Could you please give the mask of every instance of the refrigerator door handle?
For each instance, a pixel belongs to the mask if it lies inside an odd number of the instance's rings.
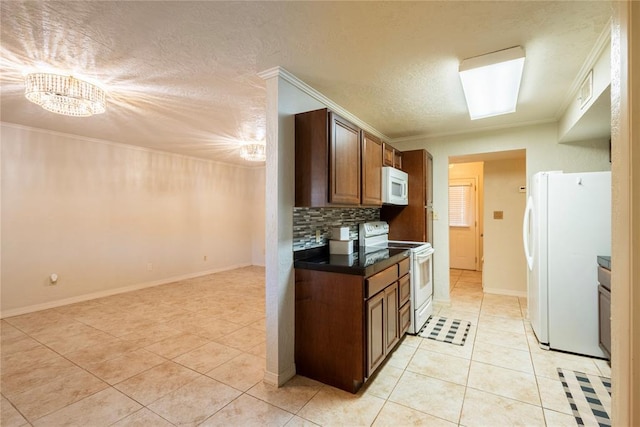
[[[523,224],[523,240],[525,256],[526,258],[528,267],[530,271],[533,269],[533,257],[529,251],[529,236],[528,229],[531,213],[533,209],[533,201],[531,195],[527,201],[524,217]]]

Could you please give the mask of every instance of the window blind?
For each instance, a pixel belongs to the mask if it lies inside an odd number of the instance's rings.
[[[470,184],[449,185],[449,225],[456,227],[467,227],[471,226],[472,213],[471,186]]]

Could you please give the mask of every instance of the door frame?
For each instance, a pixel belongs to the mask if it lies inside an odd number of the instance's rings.
[[[479,176],[459,176],[461,177],[449,178],[447,188],[449,188],[452,181],[461,180],[472,180],[474,187],[474,209],[475,231],[475,241],[474,248],[475,254],[474,271],[481,271],[480,247],[481,245],[481,234],[480,226],[481,222],[479,218],[480,213],[479,208]],[[449,224],[449,237],[451,232],[451,227]],[[451,239],[449,238],[450,249],[451,251]]]

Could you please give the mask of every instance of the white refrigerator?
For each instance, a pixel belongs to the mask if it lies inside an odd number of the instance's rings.
[[[611,172],[572,173],[552,172],[539,172],[532,177],[523,226],[523,240],[528,269],[528,314],[534,332],[542,347],[596,357],[606,357],[599,346],[597,256],[611,254]]]

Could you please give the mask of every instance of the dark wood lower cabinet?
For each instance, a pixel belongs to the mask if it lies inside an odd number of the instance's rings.
[[[396,282],[385,289],[384,294],[386,305],[386,318],[384,323],[386,328],[385,339],[385,354],[389,354],[400,340],[399,327],[399,305],[398,283]]]
[[[400,269],[397,263],[385,270],[367,279],[362,276],[304,269],[295,269],[295,360],[297,373],[350,392],[355,393],[386,359],[408,329],[407,319],[409,303],[400,300],[400,283],[405,283],[407,276],[399,278]]]
[[[384,291],[378,294],[366,302],[367,310],[367,376],[370,376],[385,359],[386,351],[385,334],[386,300]]]
[[[400,336],[404,336],[405,333],[409,330],[411,323],[410,303],[408,302],[400,308],[399,315],[400,332]]]
[[[295,269],[295,360],[297,373],[344,390],[355,393],[365,381],[365,326],[363,313],[365,308],[362,280],[360,276],[300,269]]]

